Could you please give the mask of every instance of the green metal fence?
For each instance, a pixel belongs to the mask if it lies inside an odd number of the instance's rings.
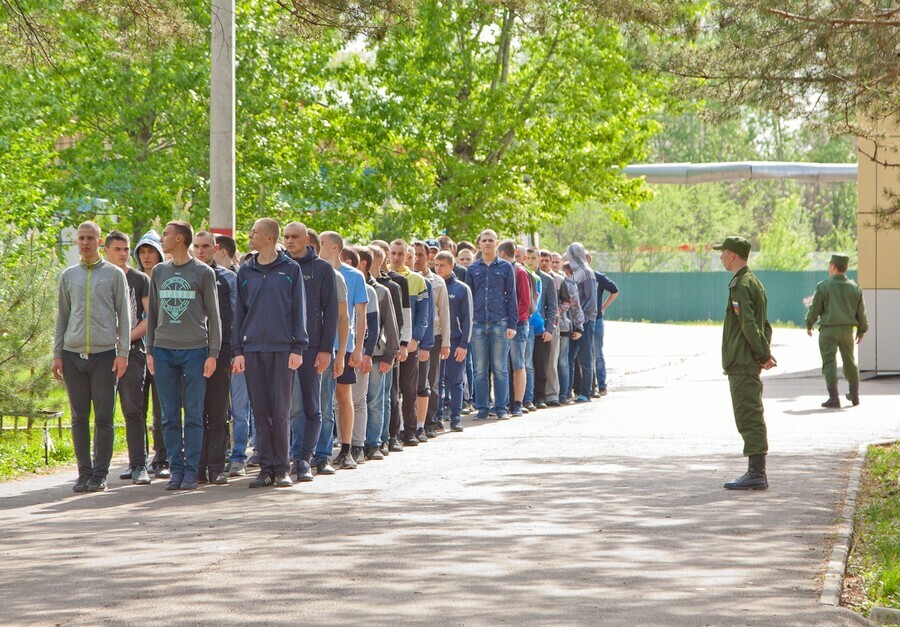
[[[605,317],[609,320],[645,320],[653,322],[710,320],[722,320],[727,303],[727,287],[733,274],[726,272],[697,272],[617,273],[607,273],[620,287],[620,295]],[[798,272],[772,271],[753,271],[765,287],[768,298],[768,317],[770,321],[791,322],[798,326],[804,325],[807,308],[803,300],[813,294],[818,283],[828,278],[828,271]],[[848,276],[856,280],[856,271],[850,271]]]

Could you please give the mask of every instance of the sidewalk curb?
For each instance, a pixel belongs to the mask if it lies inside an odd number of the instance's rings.
[[[820,598],[820,604],[840,607],[843,579],[847,564],[853,534],[856,504],[860,481],[861,473],[868,449],[872,446],[882,446],[894,443],[894,441],[879,441],[860,444],[857,449],[855,459],[851,468],[846,494],[840,516],[840,521],[833,549],[826,570],[825,577]]]

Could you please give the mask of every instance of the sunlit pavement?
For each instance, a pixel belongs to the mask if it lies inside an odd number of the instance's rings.
[[[819,373],[817,342],[802,331],[776,329],[773,344],[779,367],[763,377],[770,444],[768,492],[728,492],[720,486],[746,470],[720,363],[721,328],[607,322],[606,344],[611,394],[589,405],[545,410],[505,422],[465,423],[467,429],[359,468],[289,489],[247,490],[249,477],[222,487],[208,486],[191,493],[165,493],[163,480],[143,488],[113,479],[106,494],[73,495],[73,471],[0,484],[0,622],[14,624],[179,623],[260,624],[383,623],[492,624],[851,624],[861,621],[845,611],[820,606],[818,596],[852,457],[859,442],[900,438],[900,379],[864,380],[861,406],[838,411],[820,409],[825,387]]]

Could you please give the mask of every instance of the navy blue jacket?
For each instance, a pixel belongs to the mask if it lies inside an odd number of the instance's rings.
[[[472,324],[472,310],[473,306],[470,289],[465,283],[457,279],[454,274],[445,280],[447,288],[450,312],[450,339],[451,347],[459,347],[467,349],[471,338]]]
[[[434,322],[435,310],[435,302],[433,290],[431,283],[426,278],[425,283],[427,291],[427,302],[425,307],[420,301],[418,304],[420,310],[425,310],[426,327],[423,335],[420,341],[420,349],[430,350],[435,344]]]
[[[318,257],[313,247],[307,246],[306,254],[300,258],[292,258],[301,268],[306,299],[306,327],[310,349],[323,352],[332,352],[337,331],[338,307],[335,272],[334,268],[327,262]]]
[[[230,345],[232,341],[233,331],[233,309],[236,295],[234,292],[236,288],[236,279],[233,272],[213,262],[211,265],[216,274],[216,280],[222,338],[222,345]]]
[[[604,301],[603,296],[604,291],[607,291],[611,293],[618,293],[619,289],[614,281],[613,281],[606,275],[600,272],[594,271],[594,275],[597,283],[597,318],[603,318],[602,306]]]
[[[281,250],[274,262],[267,267],[259,266],[257,254],[240,267],[238,274],[238,293],[234,319],[233,352],[237,357],[247,352],[289,352],[302,355],[309,343],[306,330],[305,295],[304,283],[300,266]]]
[[[465,281],[472,291],[473,303],[473,321],[479,323],[489,323],[506,322],[507,329],[516,330],[518,319],[515,273],[512,264],[498,257],[488,266],[482,259],[478,259],[467,268]]]

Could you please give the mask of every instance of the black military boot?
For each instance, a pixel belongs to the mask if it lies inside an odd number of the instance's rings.
[[[754,455],[749,457],[748,466],[748,471],[738,479],[724,484],[724,489],[737,490],[765,490],[768,486],[765,467],[766,467],[766,455]]]
[[[829,396],[828,400],[821,404],[823,408],[841,408],[839,397],[838,389],[837,384],[828,384],[827,388]]]
[[[859,382],[855,383],[852,383],[849,385],[850,389],[848,394],[846,396],[847,400],[851,402],[853,406],[859,405]]]

